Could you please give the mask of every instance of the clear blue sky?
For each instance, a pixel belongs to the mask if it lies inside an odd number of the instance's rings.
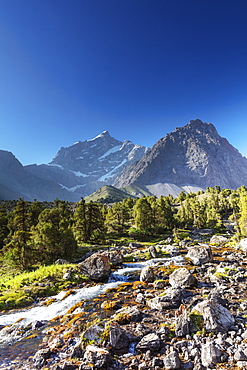
[[[37,163],[49,163],[61,146],[68,146],[79,140],[90,139],[107,129],[114,138],[121,140],[127,139],[149,147],[166,134],[196,118],[213,123],[221,136],[226,137],[243,155],[247,156],[247,1],[240,0],[7,0],[0,0],[0,149],[9,150],[24,164]]]

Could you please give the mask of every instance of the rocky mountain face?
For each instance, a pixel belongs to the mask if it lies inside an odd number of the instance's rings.
[[[90,194],[104,185],[111,185],[124,168],[133,162],[141,159],[144,154],[149,150],[146,147],[134,144],[127,140],[123,142],[117,140],[110,136],[109,131],[105,131],[92,140],[80,141],[71,146],[60,149],[54,159],[48,164],[25,166],[25,170],[30,174],[44,181],[51,181],[55,183],[65,192],[67,200],[77,200]]]
[[[0,199],[16,199],[20,197],[29,200],[34,199],[52,201],[56,198],[75,202],[92,193],[104,185],[112,185],[121,188],[131,185],[130,189],[136,189],[132,195],[138,195],[138,189],[142,189],[142,194],[169,195],[177,196],[180,191],[196,191],[218,185],[222,188],[236,189],[242,185],[247,186],[247,159],[240,154],[226,139],[221,137],[211,123],[204,123],[198,119],[189,122],[186,126],[176,129],[157,142],[151,149],[126,141],[122,142],[115,139],[106,131],[91,140],[80,141],[66,148],[62,147],[52,161],[48,164],[23,166],[10,152],[0,150]]]
[[[113,185],[120,188],[133,184],[144,186],[153,194],[158,196],[171,194],[176,196],[181,190],[190,191],[196,191],[218,185],[223,188],[235,189],[243,185],[247,185],[247,159],[240,154],[226,139],[221,137],[212,123],[203,123],[200,119],[190,121],[185,127],[178,128],[158,141],[153,147],[142,159],[128,167],[123,172],[116,180]]]

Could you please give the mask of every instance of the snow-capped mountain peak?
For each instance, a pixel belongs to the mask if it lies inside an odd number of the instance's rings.
[[[71,193],[78,194],[78,200],[82,197],[90,194],[103,185],[111,185],[124,168],[135,161],[141,159],[147,150],[147,148],[140,145],[135,145],[130,141],[126,140],[122,142],[111,137],[108,131],[104,131],[91,140],[79,141],[68,147],[62,147],[50,163],[37,166],[35,165],[27,166],[27,170],[41,178],[48,178],[54,180],[63,189],[67,189]]]

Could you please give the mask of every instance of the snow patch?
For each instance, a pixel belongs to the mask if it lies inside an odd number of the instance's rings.
[[[115,174],[114,172],[120,167],[124,165],[127,161],[125,158],[121,163],[112,169],[111,171],[104,175],[99,178],[98,181],[103,181],[107,180],[107,179],[112,177],[116,175]]]
[[[63,166],[60,165],[55,163],[49,163],[45,165],[50,166],[58,167],[59,168],[64,169]]]
[[[120,150],[121,149],[121,145],[116,145],[118,146],[115,146],[107,151],[107,152],[100,157],[99,156],[99,160],[103,160],[103,159],[111,154],[116,152]]]
[[[96,136],[96,137],[92,139],[86,140],[88,142],[96,140],[95,139],[104,137],[105,135],[108,131],[104,130],[106,131],[104,131],[100,134]]]
[[[69,192],[74,192],[80,188],[84,187],[85,185],[86,187],[86,184],[82,185],[78,185],[74,187],[70,188],[67,187],[61,184],[59,184],[61,187]]]
[[[78,171],[78,172],[70,170],[70,172],[74,173],[76,176],[81,177],[89,177],[89,175],[88,174],[84,174]]]

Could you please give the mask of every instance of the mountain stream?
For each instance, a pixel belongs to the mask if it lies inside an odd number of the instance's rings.
[[[108,289],[117,287],[120,284],[130,280],[129,276],[134,272],[139,271],[146,266],[154,266],[160,262],[164,265],[168,265],[173,262],[178,265],[183,264],[183,258],[179,256],[168,258],[158,258],[136,263],[128,263],[121,265],[123,266],[111,274],[107,283],[103,284],[98,284],[92,287],[88,287],[77,289],[74,294],[63,299],[67,291],[62,291],[55,296],[49,298],[53,298],[55,302],[48,306],[42,305],[38,303],[30,308],[20,310],[16,310],[6,314],[0,314],[0,327],[4,326],[0,331],[0,369],[12,369],[22,368],[14,366],[16,359],[19,363],[24,359],[26,359],[34,353],[42,339],[42,333],[36,330],[37,335],[32,338],[28,338],[33,334],[34,330],[23,330],[30,324],[38,320],[48,322],[54,318],[65,314],[73,306],[77,303],[83,301],[88,301],[107,291]]]

